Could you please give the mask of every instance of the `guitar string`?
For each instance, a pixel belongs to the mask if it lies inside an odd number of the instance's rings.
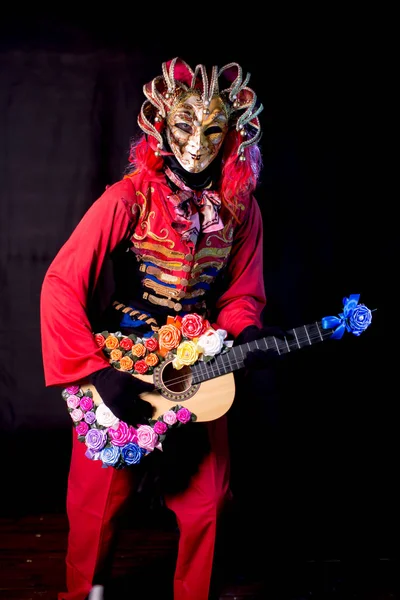
[[[292,340],[287,340],[288,346],[292,341],[292,350],[295,351],[302,348],[302,342],[306,348],[310,345],[309,341],[316,341],[314,340],[322,341],[327,339],[331,336],[331,332],[328,334],[321,332],[322,337],[319,335],[308,334],[307,336],[301,337],[297,336],[297,341],[294,345]],[[244,357],[240,359],[236,358],[235,354],[230,354],[229,351],[225,353],[217,356],[227,360],[228,366],[235,367],[244,366]],[[168,385],[176,385],[187,381],[188,376],[187,374],[178,376],[167,381]],[[212,366],[207,366],[209,362],[199,361],[197,364],[200,375],[206,371],[210,372],[213,368]],[[281,351],[280,355],[290,353],[286,345],[282,346],[283,340],[274,337],[275,345],[278,341],[281,342]],[[246,350],[246,354],[257,349],[265,352],[276,349],[276,345],[264,348],[266,349],[258,348],[254,348]],[[221,372],[221,366],[215,365],[215,370],[218,371],[218,376],[222,376],[228,373]],[[254,344],[255,341],[262,342],[268,338],[262,338],[259,340],[255,340],[249,343]],[[162,390],[166,386],[156,386],[155,390]],[[237,346],[232,348],[236,350],[241,346]],[[228,356],[235,358],[232,361]],[[198,385],[192,383],[189,385]],[[242,344],[244,347],[246,344]],[[191,365],[192,368],[195,365]]]

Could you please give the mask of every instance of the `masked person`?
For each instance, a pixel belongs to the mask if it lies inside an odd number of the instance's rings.
[[[162,64],[162,73],[143,87],[145,98],[137,121],[143,133],[131,143],[129,166],[121,179],[109,187],[90,207],[50,265],[43,282],[41,297],[41,331],[46,386],[74,386],[87,379],[94,385],[106,406],[118,418],[134,426],[146,422],[154,410],[144,395],[155,387],[130,374],[113,368],[96,341],[93,333],[104,330],[149,335],[164,325],[168,318],[197,313],[233,340],[247,341],[261,336],[262,312],[266,304],[263,275],[263,232],[261,212],[254,195],[262,168],[259,113],[263,110],[238,63],[230,63],[221,68],[198,65],[194,70],[179,57]],[[103,599],[116,531],[116,518],[135,488],[136,466],[123,469],[105,468],[85,455],[86,447],[74,435],[67,496],[69,534],[66,560],[68,592],[59,593],[59,600]],[[209,596],[218,518],[230,494],[230,469],[226,414],[212,420],[195,424],[207,431],[208,447],[183,490],[165,493],[165,505],[176,514],[179,542],[173,586],[173,600],[207,600]],[[109,296],[101,295],[108,264],[113,267],[113,290]]]

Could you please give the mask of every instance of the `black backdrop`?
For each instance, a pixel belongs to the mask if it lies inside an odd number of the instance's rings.
[[[265,222],[265,282],[268,299],[266,322],[289,328],[341,311],[343,297],[355,292],[374,311],[373,324],[359,339],[351,336],[290,355],[280,371],[279,397],[249,409],[236,442],[234,472],[251,511],[252,501],[266,524],[265,536],[273,529],[287,549],[315,555],[342,554],[357,549],[380,555],[396,554],[398,533],[396,478],[398,459],[398,398],[393,336],[395,332],[396,236],[391,234],[394,216],[387,179],[394,162],[385,139],[390,124],[390,27],[385,35],[378,22],[329,23],[322,19],[318,27],[277,19],[253,24],[250,32],[236,19],[234,31],[210,24],[206,31],[184,27],[174,19],[164,33],[115,11],[92,19],[57,17],[2,18],[0,72],[0,170],[1,176],[0,233],[0,429],[3,439],[3,470],[7,483],[2,492],[2,511],[63,510],[70,441],[70,422],[58,390],[44,388],[40,348],[39,299],[42,280],[49,263],[85,211],[106,186],[119,178],[126,164],[130,137],[137,132],[136,117],[143,99],[142,85],[160,72],[161,62],[179,55],[190,64],[239,62],[252,75],[250,83],[265,106],[262,116],[264,170],[257,195]]]

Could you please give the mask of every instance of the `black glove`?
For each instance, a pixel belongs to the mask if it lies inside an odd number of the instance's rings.
[[[169,430],[163,443],[163,451],[158,455],[159,463],[159,474],[162,493],[173,494],[183,492],[189,485],[192,476],[198,472],[199,466],[211,449],[207,428],[205,423],[201,422],[191,422]]]
[[[260,328],[254,325],[249,325],[235,338],[234,346],[236,346],[254,341],[266,337],[274,337],[282,340],[287,339],[292,339],[292,334],[277,326],[269,326]],[[247,352],[244,362],[245,368],[256,369],[262,369],[268,366],[273,360],[277,359],[280,355],[276,348],[272,348],[267,350],[255,349]]]
[[[96,388],[104,403],[112,412],[116,417],[130,425],[137,426],[140,424],[147,424],[148,419],[152,417],[153,409],[152,405],[148,402],[140,398],[139,394],[153,391],[155,388],[154,384],[145,382],[140,379],[125,372],[117,370],[110,366],[97,371],[93,373],[89,376],[89,380]]]

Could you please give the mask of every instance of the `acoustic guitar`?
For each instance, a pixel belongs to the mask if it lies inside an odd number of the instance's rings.
[[[331,338],[334,328],[324,328],[321,320],[316,322],[289,330],[290,338],[279,339],[273,336],[263,338],[247,343],[231,347],[227,352],[217,355],[209,361],[200,361],[189,367],[184,367],[178,370],[172,366],[172,362],[175,357],[173,353],[168,354],[163,362],[155,368],[151,375],[143,375],[135,374],[134,376],[155,385],[155,391],[144,393],[140,396],[154,406],[153,420],[162,414],[178,404],[187,408],[197,416],[197,421],[209,421],[219,418],[227,412],[233,403],[235,392],[235,385],[233,372],[243,368],[246,356],[249,351],[258,350],[265,351],[273,349],[280,355],[304,348]],[[103,402],[94,385],[84,382],[81,386],[84,390],[91,390],[96,406]]]

